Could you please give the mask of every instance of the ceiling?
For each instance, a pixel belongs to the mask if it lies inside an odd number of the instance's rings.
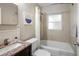
[[[37,4],[41,7],[45,7],[56,4],[57,3],[39,3]]]

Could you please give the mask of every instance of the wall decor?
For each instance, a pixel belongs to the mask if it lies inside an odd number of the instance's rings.
[[[29,13],[27,11],[27,14],[24,10],[23,15],[23,21],[24,25],[31,25],[32,23],[32,18],[33,16]]]
[[[24,24],[32,24],[32,20],[31,17],[26,17],[24,20]]]

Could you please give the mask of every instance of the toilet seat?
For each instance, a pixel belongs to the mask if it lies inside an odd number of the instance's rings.
[[[34,56],[51,56],[50,52],[46,51],[48,50],[42,49],[37,49],[39,50],[35,51]]]

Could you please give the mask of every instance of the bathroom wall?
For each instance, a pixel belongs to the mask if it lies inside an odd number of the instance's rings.
[[[40,22],[40,39],[43,40],[47,40],[47,27],[46,24],[47,26],[46,14],[47,13],[42,13],[41,11]]]
[[[74,45],[76,42],[79,42],[79,4],[78,3],[74,3],[73,5],[71,5],[71,13],[70,16],[71,16],[71,43],[72,43],[72,46],[75,52],[75,55],[79,55],[79,47],[77,45]],[[78,34],[76,38],[76,34]],[[76,30],[77,29],[77,30]],[[76,31],[77,31],[77,32]]]
[[[77,23],[76,25],[77,21],[77,4],[73,4],[75,5],[71,5],[71,10],[70,14],[71,18],[70,17],[71,21],[71,43],[75,43],[76,41],[76,29]]]
[[[10,29],[6,30],[0,30],[0,44],[3,44],[4,40],[7,39],[8,39],[9,42],[13,41],[15,38],[16,37],[18,37],[19,40],[19,34],[17,33],[19,33],[17,29],[8,30]]]
[[[19,37],[17,38],[20,39],[19,30],[18,32],[19,28],[18,30],[17,25],[1,25],[0,23],[0,44],[2,44],[5,39],[13,40],[15,36]],[[0,3],[0,7],[3,7],[4,5],[8,6],[8,5],[12,6],[15,5],[13,6],[17,8],[18,7],[14,4],[10,3],[11,4],[4,3]],[[7,15],[8,15],[8,14],[7,13]],[[17,18],[17,20],[18,20],[18,19]]]
[[[76,41],[79,43],[79,3],[76,4],[77,6],[76,5],[77,9],[77,17],[76,15],[77,19],[77,32],[78,36]],[[79,55],[79,46],[76,46],[77,54],[78,57]]]
[[[20,36],[21,40],[26,40],[30,38],[35,37],[35,4],[30,3],[32,4],[26,3],[22,4],[18,4],[18,17],[19,21],[18,28],[20,28]],[[30,16],[32,20],[32,24],[31,25],[25,24],[24,24],[23,20],[24,22],[25,17],[27,17]]]
[[[48,40],[51,40],[65,42],[70,42],[70,8],[71,4],[54,4],[56,5],[52,5],[47,7],[43,7],[42,10],[43,13],[52,14],[58,13],[62,14],[62,30],[53,31],[47,30],[46,33],[47,31],[47,36]],[[44,19],[44,23],[46,20],[48,19]],[[44,37],[46,37],[45,35]]]
[[[8,38],[9,40],[13,40],[16,35],[18,38],[18,39],[25,40],[26,40],[30,38],[35,36],[35,22],[34,24],[35,20],[34,22],[35,18],[34,19],[35,15],[35,9],[34,11],[35,4],[24,3],[26,4],[18,3],[20,4],[16,4],[18,9],[18,17],[17,21],[18,19],[18,24],[16,25],[0,25],[0,44],[2,44],[4,40],[4,39]],[[32,19],[32,24],[30,25],[24,24],[23,19],[24,21],[25,16],[28,17],[28,14]]]

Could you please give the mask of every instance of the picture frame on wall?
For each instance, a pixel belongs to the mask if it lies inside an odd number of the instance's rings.
[[[28,13],[24,12],[23,13],[23,21],[24,25],[32,25],[32,21],[33,23],[32,19],[33,15],[32,14],[27,12]]]
[[[32,20],[31,16],[28,16],[24,18],[24,24],[27,25],[31,25],[32,24]]]

